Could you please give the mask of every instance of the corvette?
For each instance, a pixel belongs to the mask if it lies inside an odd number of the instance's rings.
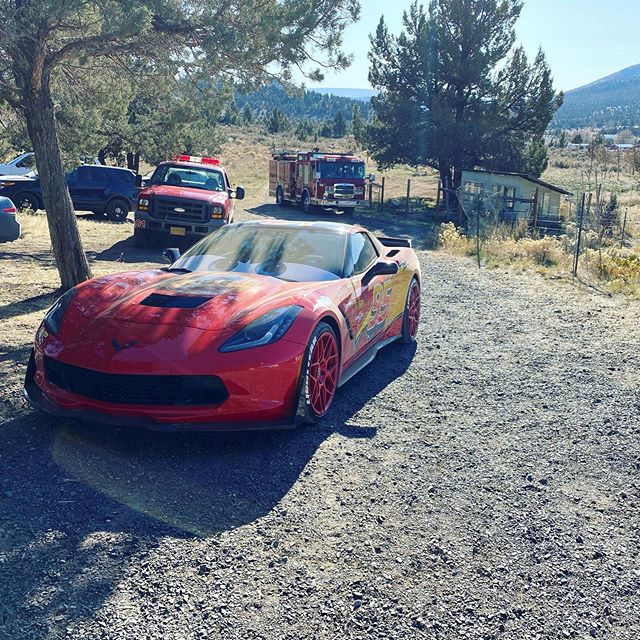
[[[287,428],[321,419],[328,412],[338,388],[373,360],[379,349],[396,340],[415,342],[420,319],[421,275],[417,258],[408,240],[375,237],[361,226],[324,222],[261,221],[227,225],[199,242],[181,256],[174,248],[164,252],[172,264],[167,268],[116,274],[90,280],[65,293],[48,311],[37,332],[25,380],[24,394],[32,405],[53,415],[77,417],[92,421],[167,430]]]

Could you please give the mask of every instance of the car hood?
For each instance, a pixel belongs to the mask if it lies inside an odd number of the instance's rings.
[[[185,199],[215,203],[224,204],[228,198],[228,194],[224,191],[218,192],[208,191],[201,189],[175,186],[169,185],[155,185],[150,187],[146,187],[140,194],[140,198],[147,198],[151,196],[167,197]]]
[[[32,184],[36,184],[39,182],[39,178],[30,176],[22,175],[0,175],[0,181],[7,181],[25,183]]]
[[[173,273],[161,270],[122,274],[95,279],[82,286],[74,303],[85,317],[93,319],[117,319],[122,321],[155,325],[161,324],[186,326],[219,332],[245,324],[270,309],[295,303],[309,295],[310,283],[290,283],[268,276],[223,272],[213,272]]]

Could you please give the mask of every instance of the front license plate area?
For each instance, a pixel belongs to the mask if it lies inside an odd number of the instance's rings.
[[[172,227],[174,226],[170,227],[170,235],[183,236],[187,235],[186,234],[186,229],[182,227]]]

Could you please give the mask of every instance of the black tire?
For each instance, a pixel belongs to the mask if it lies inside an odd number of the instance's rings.
[[[340,362],[339,341],[332,327],[324,322],[320,322],[316,327],[309,340],[305,353],[297,389],[297,396],[296,411],[294,419],[295,425],[312,424],[318,422],[327,413],[335,396],[335,392],[327,408],[322,414],[318,414],[314,409],[310,401],[309,394],[309,367],[313,349],[320,338],[325,334],[330,334],[336,342],[338,359],[337,363],[336,384],[337,389],[337,377],[339,370]]]
[[[129,205],[124,199],[116,198],[108,202],[105,213],[108,219],[115,222],[124,222],[127,218],[129,211]]]
[[[284,207],[288,205],[288,201],[284,199],[284,192],[282,186],[278,186],[276,192],[276,204],[281,207]]]
[[[150,245],[150,238],[149,234],[145,231],[141,229],[134,229],[133,241],[134,247],[139,248],[148,248]]]
[[[303,211],[306,213],[311,213],[313,209],[311,202],[311,197],[308,191],[303,191],[301,203]]]
[[[35,194],[27,192],[23,192],[16,195],[14,201],[16,207],[18,211],[23,211],[30,210],[34,213],[41,208],[39,200]]]
[[[404,344],[411,344],[417,341],[417,328],[412,334],[410,323],[411,318],[410,303],[413,289],[417,287],[418,297],[418,305],[420,305],[420,286],[417,279],[414,277],[411,281],[409,288],[408,288],[402,324],[402,331],[400,341]],[[418,317],[418,327],[419,325],[419,315]]]
[[[351,207],[343,209],[343,215],[346,216],[353,216],[355,212],[355,208],[354,207]]]

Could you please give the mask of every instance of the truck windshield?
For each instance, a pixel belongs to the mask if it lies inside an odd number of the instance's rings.
[[[226,226],[202,240],[185,253],[172,267],[192,271],[215,271],[249,273],[274,277],[292,282],[314,282],[341,279],[343,272],[347,234],[320,229],[275,227],[237,224]]]
[[[361,178],[365,178],[365,164],[356,162],[321,162],[319,165],[319,172],[322,178],[348,179]]]
[[[196,167],[166,164],[163,164],[156,169],[151,179],[149,184],[154,185],[161,185],[180,186],[190,188],[196,188],[211,191],[226,191],[224,176],[220,171],[203,167]]]

